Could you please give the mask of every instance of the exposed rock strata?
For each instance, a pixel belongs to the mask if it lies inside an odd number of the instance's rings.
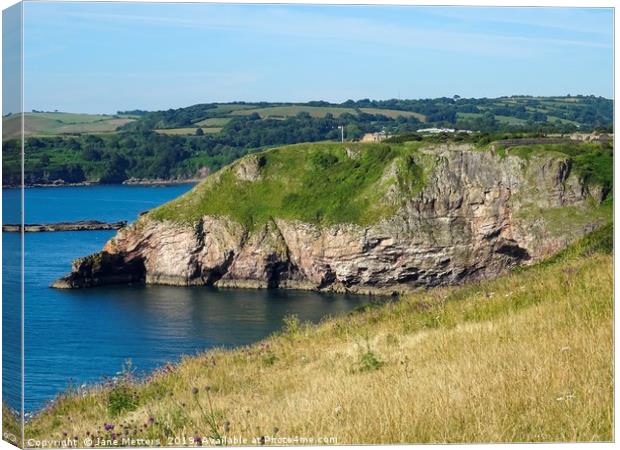
[[[156,221],[146,214],[108,242],[101,253],[75,261],[71,274],[55,283],[55,287],[70,288],[128,281],[175,285],[207,285],[264,288],[279,287],[367,293],[387,293],[491,277],[517,265],[532,263],[563,248],[576,238],[596,227],[599,223],[594,218],[578,225],[559,223],[560,230],[551,228],[541,217],[524,214],[532,206],[545,209],[583,206],[602,193],[589,191],[570,170],[570,161],[556,154],[534,156],[529,161],[510,155],[503,158],[465,146],[443,146],[424,150],[434,163],[425,175],[425,185],[418,193],[403,197],[402,192],[386,192],[386,201],[400,201],[400,207],[395,215],[370,226],[343,224],[325,227],[277,218],[252,231],[225,217],[205,216],[195,225]],[[255,180],[260,176],[260,161],[250,158],[236,165],[236,175],[245,180]],[[390,166],[386,171],[387,176],[397,168]]]

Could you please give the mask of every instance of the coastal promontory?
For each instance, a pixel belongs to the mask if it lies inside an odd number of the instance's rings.
[[[519,265],[530,265],[559,251],[607,221],[610,181],[592,167],[611,163],[611,149],[601,143],[494,143],[484,146],[467,143],[430,143],[425,141],[393,143],[321,143],[293,145],[251,154],[212,174],[186,194],[139,217],[137,221],[119,231],[100,252],[74,261],[72,272],[52,285],[58,288],[81,288],[113,283],[134,283],[263,288],[294,288],[357,293],[397,293],[420,287],[431,287],[493,277]]]

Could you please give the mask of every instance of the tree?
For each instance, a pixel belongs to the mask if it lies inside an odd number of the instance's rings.
[[[197,128],[195,132],[195,135],[198,136],[204,136],[204,132],[202,128]]]

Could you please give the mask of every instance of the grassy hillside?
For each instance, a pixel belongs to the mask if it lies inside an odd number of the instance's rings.
[[[273,217],[327,225],[339,223],[370,224],[395,212],[400,205],[398,197],[391,202],[385,201],[385,193],[396,184],[399,191],[413,195],[423,187],[433,163],[434,158],[418,150],[431,144],[427,140],[400,143],[380,144],[326,142],[288,146],[253,154],[225,168],[181,197],[155,210],[151,214],[155,219],[194,222],[204,215],[223,215],[249,226],[265,223]],[[542,144],[512,147],[507,149],[497,145],[501,157],[508,153],[528,159],[532,154],[549,152],[557,155],[571,157],[574,172],[586,182],[600,186],[607,192],[611,190],[613,161],[613,151],[608,144],[575,142],[563,144]],[[239,179],[238,172],[247,166],[261,175],[254,180]],[[488,151],[488,147],[482,147],[479,151]]]
[[[130,373],[109,385],[95,388],[87,394],[68,393],[26,424],[26,438],[121,438],[159,439],[162,445],[195,445],[196,439],[245,438],[249,444],[274,443],[289,437],[334,438],[338,444],[383,443],[612,441],[613,437],[613,305],[612,228],[609,224],[549,261],[487,282],[420,292],[395,302],[380,303],[340,318],[328,319],[316,327],[299,323],[294,317],[285,321],[283,332],[254,345],[234,350],[214,350],[161,369],[143,381],[133,380]]]
[[[178,119],[173,116],[167,119],[160,120],[159,125],[155,130],[162,134],[193,135],[199,127],[206,133],[217,133],[227,124],[236,118],[254,116],[264,120],[284,120],[294,118],[299,114],[307,114],[314,119],[324,119],[329,115],[337,119],[343,119],[344,114],[357,119],[361,119],[360,114],[384,116],[388,121],[381,121],[381,126],[393,124],[396,118],[414,118],[417,124],[421,123],[426,119],[423,115],[415,112],[376,108],[347,108],[336,105],[324,106],[313,106],[301,104],[270,105],[256,108],[246,104],[240,105],[233,105],[217,104],[215,108],[211,108],[189,120],[183,112],[179,113],[188,126],[182,127],[173,127],[165,124],[178,123]],[[367,125],[372,127],[373,124],[371,120]],[[206,115],[208,118],[200,119]]]
[[[24,114],[24,132],[26,136],[40,136],[89,133],[98,133],[113,132],[119,127],[136,120],[129,117],[113,116],[109,115],[81,114],[57,112],[49,113],[38,112]],[[18,138],[21,134],[21,116],[17,115],[13,115],[3,117],[3,139]]]
[[[160,220],[167,219],[192,222],[207,214],[228,216],[248,226],[265,223],[272,217],[298,219],[306,222],[327,224],[344,223],[369,224],[395,211],[398,205],[381,201],[384,193],[396,182],[413,193],[424,184],[424,167],[425,156],[416,151],[423,145],[417,141],[398,145],[322,143],[302,144],[275,149],[249,156],[237,163],[227,167],[185,195],[155,210],[151,215]],[[260,172],[260,178],[252,181],[240,180],[237,173],[245,164]],[[383,178],[386,168],[394,163],[401,169],[388,179]]]
[[[525,96],[513,96],[494,98],[439,98],[429,99],[351,100],[338,104],[321,101],[302,103],[256,103],[200,104],[189,107],[153,112],[143,115],[137,123],[127,128],[158,129],[196,127],[203,126],[208,119],[224,120],[256,115],[263,120],[292,118],[303,112],[316,119],[330,115],[347,125],[353,120],[357,122],[381,122],[381,127],[392,133],[396,132],[411,131],[425,122],[431,126],[446,126],[479,131],[534,131],[542,129],[567,132],[581,130],[591,130],[597,127],[610,127],[612,123],[613,100],[591,96],[537,97]],[[417,119],[403,128],[407,119]],[[376,116],[368,121],[367,115]]]
[[[249,115],[255,113],[259,114],[261,118],[272,117],[279,117],[281,118],[294,116],[301,112],[305,112],[316,118],[323,117],[329,113],[336,117],[338,117],[345,113],[352,114],[356,114],[356,110],[352,108],[343,108],[336,106],[317,106],[295,105],[288,105],[286,106],[270,106],[261,108],[245,109],[239,110],[232,112],[232,115]]]
[[[343,114],[349,114],[356,115],[359,111],[367,114],[382,115],[394,119],[400,116],[405,117],[417,117],[422,122],[426,121],[424,115],[418,113],[393,109],[371,108],[347,108],[339,106],[318,106],[296,105],[286,106],[272,106],[260,108],[235,110],[230,114],[235,115],[249,115],[255,113],[259,114],[261,118],[280,118],[293,117],[300,113],[307,113],[316,118],[325,117],[326,114],[330,114],[335,117],[339,117]]]

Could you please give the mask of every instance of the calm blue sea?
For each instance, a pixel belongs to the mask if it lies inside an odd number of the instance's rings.
[[[315,322],[327,315],[341,314],[369,301],[369,297],[322,294],[299,291],[265,291],[222,289],[203,287],[119,286],[77,290],[56,290],[48,287],[52,281],[68,272],[73,259],[99,250],[115,232],[111,231],[25,233],[25,411],[34,411],[68,387],[100,381],[120,371],[125,360],[130,359],[137,371],[145,373],[165,363],[178,361],[181,355],[193,354],[212,347],[232,347],[252,343],[279,329],[285,316],[294,313],[302,319]],[[31,188],[25,191],[26,223],[69,221],[92,219],[106,221],[135,220],[139,213],[172,199],[191,188],[188,184],[164,187],[118,186]],[[20,332],[18,320],[21,313],[19,289],[20,234],[3,232],[3,400],[15,408],[20,406]],[[3,194],[4,223],[19,223],[20,190],[4,189]]]

